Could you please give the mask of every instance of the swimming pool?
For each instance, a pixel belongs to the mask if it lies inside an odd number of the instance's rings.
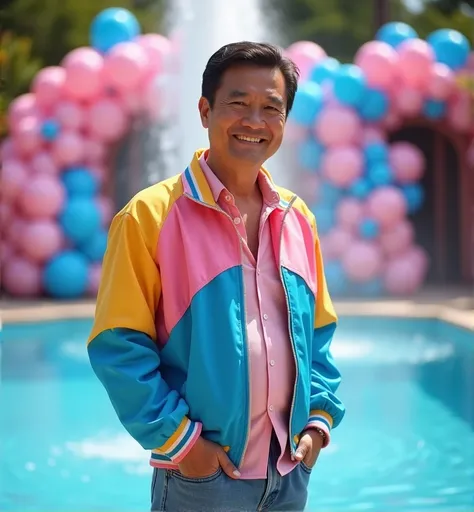
[[[348,408],[344,424],[334,432],[331,445],[324,451],[312,476],[308,510],[318,512],[372,511],[377,512],[473,512],[474,506],[474,333],[436,320],[347,317],[341,319],[333,350],[345,379],[339,391]],[[147,454],[126,433],[118,422],[104,391],[90,369],[84,343],[91,325],[91,321],[71,320],[27,325],[6,325],[2,334],[2,376],[0,426],[0,510],[7,512],[136,512],[149,510],[150,471]]]

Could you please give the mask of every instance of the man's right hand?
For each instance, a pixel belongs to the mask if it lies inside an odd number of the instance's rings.
[[[237,479],[241,476],[240,473],[230,460],[222,447],[217,444],[200,437],[196,442],[189,452],[179,465],[179,469],[182,475],[189,478],[204,478],[210,476],[218,471],[219,467],[232,479]]]

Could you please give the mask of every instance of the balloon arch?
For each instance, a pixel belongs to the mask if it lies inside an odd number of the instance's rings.
[[[340,64],[313,42],[296,42],[286,50],[301,69],[301,80],[287,134],[297,152],[302,179],[309,180],[316,195],[314,206],[323,243],[329,285],[334,293],[345,292],[355,284],[360,292],[371,294],[405,294],[414,292],[423,282],[429,260],[422,250],[414,245],[414,230],[406,216],[420,207],[424,193],[418,182],[424,170],[423,153],[408,143],[387,144],[386,132],[397,127],[403,118],[422,114],[431,119],[446,118],[454,130],[474,136],[470,92],[459,82],[472,80],[474,63],[466,37],[447,29],[433,33],[425,43],[409,26],[393,22],[380,29],[376,41],[369,42],[358,51],[354,65]],[[138,22],[129,11],[113,7],[98,14],[90,26],[90,47],[77,48],[66,55],[61,65],[42,69],[33,80],[30,92],[15,99],[8,108],[9,135],[1,149],[3,169],[0,181],[0,210],[3,241],[0,256],[2,288],[12,295],[75,298],[97,293],[108,228],[115,210],[106,188],[111,179],[108,158],[111,147],[125,136],[136,116],[147,116],[155,120],[164,115],[159,90],[166,63],[174,59],[174,47],[167,38],[157,34],[141,34]]]

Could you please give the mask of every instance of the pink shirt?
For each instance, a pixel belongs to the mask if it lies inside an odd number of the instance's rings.
[[[217,204],[234,219],[234,223],[243,241],[243,267],[244,275],[248,345],[250,354],[251,424],[250,435],[242,466],[240,469],[243,479],[262,479],[267,477],[267,468],[272,430],[275,430],[281,449],[281,454],[277,463],[277,469],[281,475],[288,474],[297,464],[291,460],[288,437],[290,408],[295,380],[294,358],[288,332],[288,315],[286,301],[273,250],[270,228],[267,221],[269,215],[279,202],[279,195],[268,178],[261,172],[258,181],[263,198],[263,205],[260,224],[258,257],[256,261],[247,245],[247,236],[244,222],[231,194],[211,170],[206,161],[207,153],[203,153],[200,164]]]

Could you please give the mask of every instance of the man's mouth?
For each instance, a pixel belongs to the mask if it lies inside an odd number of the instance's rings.
[[[261,143],[265,141],[266,140],[262,138],[250,137],[242,135],[234,135],[234,137],[238,140],[242,142],[257,144]]]

